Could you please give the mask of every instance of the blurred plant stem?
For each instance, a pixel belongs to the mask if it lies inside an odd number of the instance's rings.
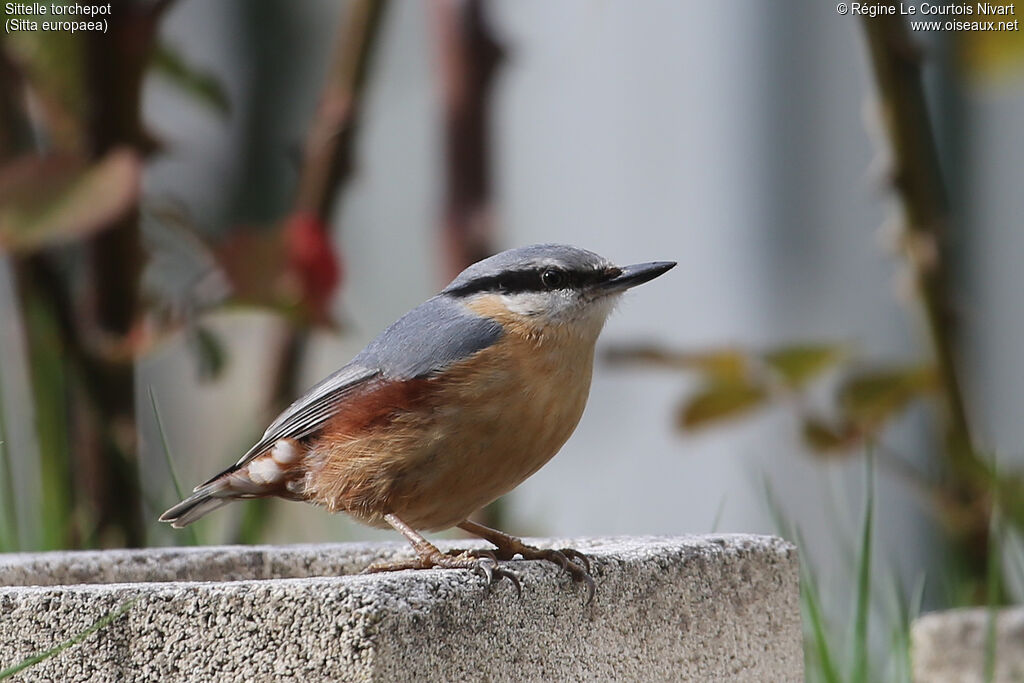
[[[354,151],[368,74],[378,43],[387,0],[356,0],[342,19],[331,65],[316,112],[307,134],[294,206],[287,222],[293,262],[300,261],[307,296],[315,302],[320,320],[329,317],[326,310],[340,276],[334,260],[336,250],[328,230],[331,214],[355,168]],[[289,325],[278,340],[274,356],[268,413],[277,414],[297,398],[302,389],[299,380],[311,332],[307,325]],[[249,505],[232,540],[250,542],[258,541],[268,510],[267,504]]]
[[[13,258],[26,326],[43,470],[42,516],[48,518],[43,543],[46,548],[86,545],[139,545],[143,540],[135,442],[134,341],[140,317],[139,278],[143,261],[139,238],[137,185],[130,189],[131,208],[108,215],[100,229],[65,250],[16,253]],[[140,160],[157,147],[142,125],[140,110],[142,82],[161,16],[170,2],[126,4],[110,16],[108,32],[80,34],[76,47],[82,60],[82,90],[88,93],[86,105],[74,120],[81,148],[69,150],[34,149],[38,156],[66,150],[96,163],[115,150]],[[25,101],[25,82],[8,56],[4,56],[1,109],[4,120],[19,119],[9,131],[22,131],[16,141],[10,132],[3,142],[5,155],[26,153],[36,147],[32,137],[50,144],[45,116],[31,121]]]
[[[24,86],[21,72],[6,53],[3,36],[0,36],[0,159],[8,159],[31,149],[32,134],[30,124],[19,103],[19,94]]]
[[[4,376],[0,371],[0,552],[21,548],[17,518],[14,473],[9,449],[7,443],[8,434],[4,393]]]
[[[873,18],[865,18],[864,25],[894,159],[892,182],[905,210],[906,223],[902,237],[903,254],[915,277],[943,385],[950,438],[955,446],[954,455],[973,454],[973,444],[956,364],[955,321],[950,311],[945,235],[950,219],[948,200],[942,181],[938,155],[921,79],[921,57],[902,19],[897,16],[887,15]]]
[[[380,32],[387,0],[358,0],[352,3],[339,28],[332,64],[305,142],[299,181],[291,221],[303,218],[310,220],[325,235],[332,211],[354,169],[354,145],[368,73]],[[273,378],[270,411],[276,413],[283,409],[296,397],[299,390],[298,378],[308,339],[308,330],[290,327],[279,344]]]
[[[894,15],[880,15],[863,21],[893,159],[892,184],[902,203],[905,221],[900,241],[901,252],[915,280],[943,391],[939,395],[944,405],[945,452],[947,464],[945,485],[949,499],[960,509],[944,512],[957,523],[948,525],[952,542],[980,590],[987,578],[991,483],[987,468],[976,451],[958,372],[957,331],[950,304],[948,247],[945,241],[950,221],[950,211],[921,76],[921,56],[902,17]]]
[[[484,16],[483,3],[479,0],[431,0],[431,11],[435,40],[437,80],[444,110],[445,169],[443,243],[447,281],[468,266],[494,253],[493,235],[492,178],[490,159],[490,96],[497,71],[504,59],[504,49],[495,38]]]

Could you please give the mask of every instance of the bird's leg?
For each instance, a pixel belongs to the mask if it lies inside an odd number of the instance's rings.
[[[484,576],[489,586],[499,582],[506,577],[520,594],[521,588],[518,578],[515,574],[499,567],[494,555],[478,557],[466,552],[454,557],[442,552],[419,533],[395,515],[390,513],[383,516],[386,522],[406,537],[415,550],[417,558],[388,562],[381,561],[372,564],[365,569],[363,573],[373,573],[411,569],[427,569],[431,568],[454,569],[469,569]]]
[[[545,560],[555,563],[570,574],[575,582],[583,582],[588,588],[588,602],[594,598],[595,584],[590,574],[590,562],[588,556],[573,549],[543,549],[528,545],[518,538],[472,521],[467,520],[456,525],[461,529],[473,535],[484,539],[496,546],[496,550],[467,551],[465,554],[495,557],[499,560],[509,560],[520,554],[525,560]]]

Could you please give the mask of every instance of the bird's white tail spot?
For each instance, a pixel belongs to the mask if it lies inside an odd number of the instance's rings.
[[[251,461],[248,465],[246,469],[249,478],[254,484],[261,485],[269,485],[278,483],[283,475],[283,471],[276,461],[272,457],[262,456]]]
[[[280,439],[275,444],[270,453],[274,461],[280,465],[288,465],[294,463],[300,456],[301,452],[297,444],[293,441],[289,439]]]

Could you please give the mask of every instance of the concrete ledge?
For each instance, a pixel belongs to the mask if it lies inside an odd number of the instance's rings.
[[[796,548],[775,537],[739,535],[674,538],[620,538],[533,542],[542,545],[569,545],[592,555],[597,592],[594,602],[585,605],[585,591],[547,563],[517,561],[507,564],[522,578],[522,598],[505,583],[487,592],[479,578],[463,571],[413,571],[353,576],[372,560],[409,555],[402,543],[152,549],[148,550],[0,555],[0,642],[0,669],[67,639],[134,597],[140,601],[122,618],[80,644],[24,672],[21,681],[140,681],[347,680],[370,681],[455,680],[662,680],[799,681],[803,670]]]
[[[914,679],[918,683],[982,683],[985,679],[985,663],[989,613],[986,608],[970,608],[930,613],[915,620],[911,629]],[[997,612],[995,633],[996,653],[993,681],[997,683],[1018,683],[1024,680],[1024,607],[1002,609]]]

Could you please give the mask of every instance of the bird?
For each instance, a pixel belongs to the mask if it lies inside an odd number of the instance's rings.
[[[538,548],[470,519],[471,515],[519,485],[551,459],[571,436],[582,416],[590,391],[596,340],[622,293],[665,273],[677,263],[664,261],[619,266],[591,251],[563,244],[538,244],[507,250],[468,266],[439,293],[398,319],[346,364],[298,398],[272,422],[260,439],[233,465],[196,487],[193,494],[162,514],[160,520],[180,529],[231,501],[273,496],[320,505],[332,513],[341,512],[366,525],[397,530],[413,545],[415,558],[371,564],[365,572],[436,568],[471,570],[484,576],[488,585],[506,578],[520,591],[517,575],[498,564],[516,557],[554,562],[587,587],[591,600],[595,589],[587,556],[573,549]],[[457,527],[492,544],[494,549],[442,552],[421,533]]]

